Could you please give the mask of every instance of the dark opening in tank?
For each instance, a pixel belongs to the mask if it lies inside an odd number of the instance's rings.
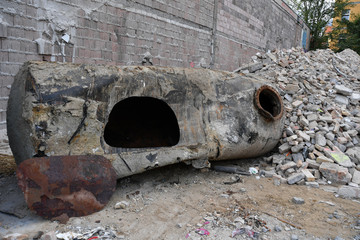
[[[117,103],[113,108],[109,116],[109,120],[105,127],[104,134],[104,139],[107,144],[113,147],[131,148],[171,147],[175,145],[179,142],[180,136],[180,131],[175,113],[172,110],[164,101],[150,97],[129,97]]]
[[[262,115],[268,120],[276,120],[282,117],[283,113],[283,105],[282,100],[280,96],[277,91],[273,88],[265,85],[260,88],[256,91],[255,98],[255,104],[259,111],[261,115]]]

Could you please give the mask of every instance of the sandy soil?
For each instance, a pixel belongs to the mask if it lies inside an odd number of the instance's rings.
[[[208,170],[198,170],[184,164],[179,164],[150,171],[119,180],[117,189],[106,208],[101,211],[88,216],[77,218],[72,218],[65,224],[43,220],[28,210],[25,203],[21,192],[17,186],[15,176],[1,176],[0,181],[0,236],[12,233],[25,233],[32,237],[39,231],[46,232],[54,231],[63,232],[82,232],[99,227],[105,227],[114,231],[120,239],[245,239],[250,238],[245,233],[231,238],[233,231],[251,225],[254,231],[258,233],[259,239],[291,239],[292,235],[297,235],[299,239],[333,239],[338,236],[344,239],[351,239],[360,234],[360,201],[337,198],[334,193],[330,192],[333,188],[329,186],[321,186],[322,189],[309,188],[305,186],[283,184],[279,186],[274,185],[273,180],[266,178],[256,179],[256,176],[243,176]],[[257,160],[231,161],[245,169],[259,164]],[[114,209],[115,204],[121,201],[125,201],[130,204],[123,209]],[[305,204],[296,204],[292,202],[292,197],[300,197],[305,200]],[[209,235],[201,235],[195,232],[198,228],[208,230]],[[275,227],[279,227],[282,231],[276,232]]]

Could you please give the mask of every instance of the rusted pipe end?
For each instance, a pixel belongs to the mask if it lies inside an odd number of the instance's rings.
[[[264,85],[257,90],[255,94],[255,105],[261,115],[268,121],[273,121],[277,120],[281,118],[283,114],[283,103],[281,97],[277,91],[272,87],[267,85]]]

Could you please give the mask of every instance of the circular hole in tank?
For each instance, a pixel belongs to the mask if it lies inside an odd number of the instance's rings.
[[[255,105],[259,111],[260,114],[267,120],[271,121],[276,120],[281,118],[283,114],[283,103],[281,97],[277,91],[273,88],[269,86],[265,85],[264,85],[257,90],[255,96]]]

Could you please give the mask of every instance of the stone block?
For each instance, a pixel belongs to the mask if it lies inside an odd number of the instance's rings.
[[[348,168],[350,167],[354,167],[354,163],[351,160],[347,155],[340,151],[333,151],[327,148],[325,148],[324,151],[325,155],[333,160],[340,165]]]
[[[322,133],[317,133],[315,137],[316,143],[317,144],[320,146],[324,147],[325,145],[326,147],[326,139]]]
[[[307,120],[310,122],[318,120],[318,118],[317,114],[310,114],[307,116]]]
[[[299,121],[302,126],[307,126],[305,127],[309,126],[309,121],[303,116],[301,116],[300,119],[300,121]]]
[[[274,164],[282,164],[285,159],[285,155],[283,154],[276,154],[275,156],[274,154],[272,160]]]
[[[290,168],[295,168],[296,167],[296,163],[294,162],[289,162],[285,164],[280,167],[281,170],[284,171],[285,171]]]
[[[308,163],[308,167],[311,168],[315,169],[319,169],[320,165],[320,163],[318,163],[314,160],[308,159],[306,159],[306,163]]]
[[[348,130],[347,133],[349,136],[354,137],[358,135],[358,131],[354,129],[350,130]]]
[[[317,156],[316,163],[320,164],[324,162],[328,162],[332,163],[335,161],[331,159],[326,157],[327,156],[319,156],[318,158]]]
[[[346,144],[348,141],[348,139],[344,137],[338,137],[337,142],[341,144]]]
[[[360,147],[352,147],[354,148],[349,148],[346,152],[347,155],[351,158],[353,162],[358,164],[359,162],[360,164]]]
[[[353,90],[344,86],[345,85],[335,85],[334,89],[335,89],[337,93],[345,96],[350,96],[353,92]]]
[[[291,152],[293,153],[297,153],[301,151],[304,147],[304,143],[301,143],[292,147],[291,148]]]
[[[280,146],[279,147],[279,153],[286,153],[290,151],[291,147],[288,143],[285,143]]]
[[[309,129],[315,129],[319,126],[318,125],[317,121],[311,121],[309,124]]]
[[[291,185],[296,183],[304,179],[305,177],[304,173],[300,172],[301,173],[295,173],[288,177],[287,180],[288,184],[290,184]]]
[[[299,87],[298,84],[287,84],[286,89],[285,87],[285,91],[292,93],[295,93],[299,91]]]
[[[308,169],[302,169],[301,172],[304,173],[306,181],[310,182],[314,182],[315,180],[315,178]]]
[[[333,121],[332,116],[329,114],[324,114],[324,115],[319,117],[319,121],[327,122],[328,123],[332,123]]]
[[[292,158],[294,162],[299,163],[297,162],[301,161],[301,164],[304,160],[304,158],[302,154],[303,153],[294,153],[296,154],[292,154]]]
[[[293,197],[292,200],[293,203],[298,204],[304,204],[305,203],[304,199],[303,199],[299,197]]]
[[[298,134],[298,136],[302,138],[307,142],[308,142],[312,139],[311,138],[309,135],[302,131],[299,131]]]
[[[347,105],[349,104],[349,100],[348,97],[340,95],[337,94],[335,98],[335,102],[342,105]]]
[[[331,141],[333,141],[335,137],[335,135],[333,133],[329,132],[325,134],[325,137]]]
[[[360,171],[359,171],[355,169],[353,174],[352,181],[353,183],[360,184]]]
[[[293,102],[292,105],[295,109],[296,108],[300,106],[302,103],[303,105],[303,102],[299,100],[297,100]]]
[[[350,98],[350,102],[355,105],[359,103],[360,99],[360,93],[357,93],[353,92]]]
[[[360,197],[360,189],[359,187],[345,186],[341,186],[338,191],[337,194],[342,197],[345,198],[354,198],[359,199]]]
[[[345,184],[349,183],[351,179],[351,175],[348,170],[347,168],[338,165],[338,164],[326,162],[324,162],[320,165],[319,169],[322,175],[328,180],[334,183],[341,184]]]

